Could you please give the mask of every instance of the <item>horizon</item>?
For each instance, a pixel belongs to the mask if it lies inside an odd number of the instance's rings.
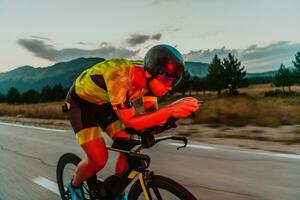
[[[7,72],[22,66],[44,67],[81,57],[101,57],[107,59],[115,57],[122,57],[128,59],[141,59],[151,46],[162,43],[172,44],[184,55],[186,61],[200,62],[209,64],[215,53],[222,58],[230,53],[234,54],[246,68],[247,72],[252,73],[278,70],[281,63],[288,67],[293,66],[292,61],[296,52],[300,50],[300,28],[297,24],[300,14],[297,10],[300,6],[300,2],[296,0],[289,0],[285,1],[275,0],[270,4],[268,0],[260,0],[244,1],[232,0],[224,2],[219,0],[205,1],[188,0],[184,1],[178,0],[150,0],[144,1],[132,0],[124,2],[120,0],[106,1],[100,1],[92,0],[88,2],[72,1],[59,1],[55,0],[50,2],[34,0],[23,2],[12,0],[0,0],[0,21],[4,26],[0,37],[2,57],[0,61],[0,72]]]
[[[62,63],[66,63],[71,62],[75,60],[82,59],[86,59],[99,58],[104,59],[100,57],[77,57],[79,58],[75,58],[71,60],[64,61],[60,61],[50,65],[46,66],[41,66],[37,67],[29,65],[25,65],[17,67],[8,71],[0,72],[0,74],[8,73],[9,72],[19,69],[19,68],[28,67],[36,69],[40,68],[44,69],[43,68],[53,67],[55,65]],[[248,75],[249,74],[262,73],[274,71],[276,71],[280,68],[277,69],[258,72],[248,72],[247,68],[245,68]],[[185,62],[196,63],[207,64],[211,64],[209,63],[194,61],[186,61]],[[294,66],[286,66],[284,67],[290,68],[294,68]]]

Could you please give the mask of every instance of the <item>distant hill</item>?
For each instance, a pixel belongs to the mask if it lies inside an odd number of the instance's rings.
[[[197,62],[187,62],[189,61],[185,62],[187,71],[189,71],[189,73],[193,76],[197,76],[201,78],[202,78],[206,77],[208,72],[209,64],[205,63]]]
[[[99,58],[80,58],[67,62],[62,62],[48,67],[42,68],[34,68],[30,66],[24,66],[8,72],[0,73],[0,92],[6,93],[10,87],[16,87],[20,92],[24,92],[30,89],[34,89],[39,91],[47,84],[51,86],[61,83],[64,86],[70,87],[70,86],[74,80],[83,70],[88,68],[93,65],[104,60],[105,59]]]
[[[99,62],[104,61],[104,58],[93,57],[95,58],[80,58],[66,62],[61,62],[48,67],[44,67],[36,68],[29,66],[23,66],[8,72],[0,73],[0,92],[6,94],[9,88],[13,87],[17,88],[20,92],[24,92],[30,89],[34,89],[40,91],[46,85],[53,86],[60,83],[66,87],[70,87],[75,78],[84,70],[90,67]],[[186,62],[186,67],[187,71],[191,73],[192,76],[197,76],[201,78],[205,78],[208,72],[209,64],[205,63],[195,62]],[[276,71],[268,71],[270,72],[256,73],[248,73],[246,76],[250,78],[255,77],[275,76]]]
[[[264,77],[275,77],[275,76],[277,72],[277,70],[272,70],[274,71],[270,71],[259,73],[247,73],[246,76],[247,78],[251,78]]]

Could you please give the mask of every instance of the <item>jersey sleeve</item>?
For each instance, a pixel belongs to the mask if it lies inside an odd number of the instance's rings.
[[[124,108],[132,106],[131,104],[132,104],[129,99],[129,90],[131,86],[132,81],[133,73],[132,67],[121,67],[123,68],[118,68],[111,71],[107,77],[106,84],[108,96],[112,105],[114,109]]]

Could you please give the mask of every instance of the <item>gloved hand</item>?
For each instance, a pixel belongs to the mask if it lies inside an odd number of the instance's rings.
[[[149,134],[141,136],[142,143],[144,147],[148,148],[153,146],[155,143],[155,138],[153,134]]]
[[[172,114],[170,115],[177,118],[183,118],[188,117],[192,113],[198,110],[201,105],[197,99],[192,97],[186,97],[181,99],[180,99],[167,106],[166,107],[171,110]]]

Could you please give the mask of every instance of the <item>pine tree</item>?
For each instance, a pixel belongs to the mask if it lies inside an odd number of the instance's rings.
[[[58,84],[54,86],[52,90],[52,94],[54,98],[53,100],[62,100],[66,97],[65,88],[60,84]]]
[[[6,99],[7,103],[12,104],[18,104],[22,102],[22,98],[19,92],[16,88],[12,87],[8,90],[8,91]]]
[[[222,72],[224,70],[224,66],[223,68],[221,61],[218,57],[219,56],[215,55],[210,65],[208,70],[208,74],[206,78],[208,87],[210,90],[217,91],[219,96],[221,93],[221,91],[224,87],[224,78]]]
[[[174,88],[175,92],[177,92],[177,91],[182,93],[182,96],[185,96],[185,93],[189,90],[191,89],[191,76],[189,72],[187,71],[185,71],[183,76],[179,84]]]
[[[195,90],[197,95],[199,91],[201,91],[205,90],[205,87],[203,79],[200,78],[196,76],[195,75],[192,79],[190,85],[191,83],[191,88],[194,92]]]
[[[278,71],[275,76],[275,80],[274,85],[278,87],[282,87],[284,92],[284,87],[288,87],[290,91],[290,88],[294,81],[293,80],[293,72],[287,68],[282,64],[281,65]]]
[[[223,74],[226,86],[229,87],[229,93],[230,95],[234,95],[238,94],[238,90],[237,89],[246,82],[246,77],[245,79],[246,73],[245,66],[241,67],[241,62],[230,53],[229,52],[228,57],[227,57],[223,59],[223,65],[224,69],[222,73]]]
[[[38,103],[40,100],[40,94],[34,90],[32,89],[30,90],[29,90],[26,92],[22,94],[22,98],[24,103]]]
[[[42,102],[46,102],[53,101],[54,97],[52,93],[52,89],[49,85],[45,85],[47,86],[43,87],[41,94],[41,100]]]
[[[5,101],[6,99],[5,95],[0,92],[0,103],[6,102]]]
[[[293,61],[294,66],[296,69],[294,70],[295,76],[295,82],[299,84],[300,86],[300,52],[297,52],[295,55],[295,61]]]

